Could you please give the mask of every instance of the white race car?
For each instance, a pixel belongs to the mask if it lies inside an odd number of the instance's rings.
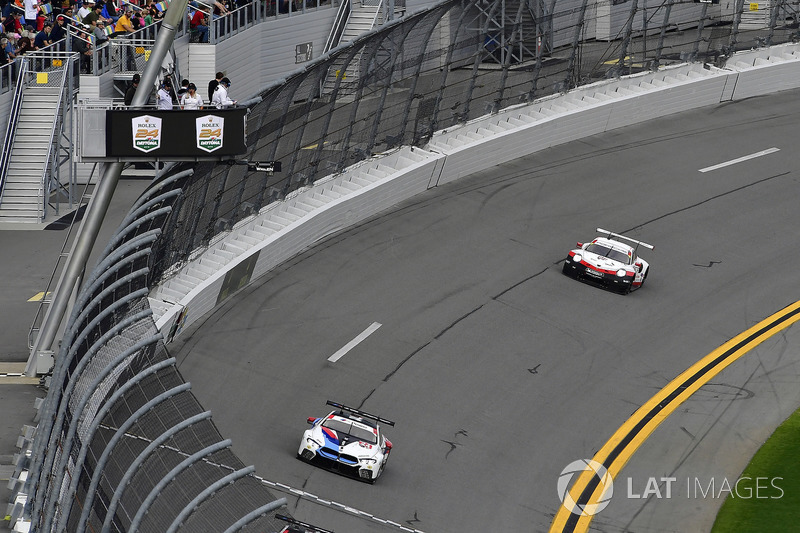
[[[297,454],[300,459],[327,467],[338,472],[355,476],[364,481],[374,483],[383,471],[393,444],[382,434],[379,423],[394,426],[394,422],[382,418],[332,401],[325,402],[338,409],[321,418],[309,417],[308,422],[312,427],[304,432]]]
[[[578,279],[613,289],[623,294],[627,293],[642,286],[649,273],[649,263],[637,256],[638,247],[643,247],[654,250],[652,245],[597,227],[597,233],[606,234],[608,237],[598,237],[589,243],[577,243],[578,248],[571,250],[566,259],[562,270],[565,275]],[[622,239],[634,243],[634,247],[615,239]]]

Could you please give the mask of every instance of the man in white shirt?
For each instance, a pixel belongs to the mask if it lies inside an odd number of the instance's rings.
[[[83,3],[79,10],[77,14],[81,21],[90,13],[91,13],[94,8],[94,2],[90,1]]]
[[[228,90],[231,83],[227,77],[225,77],[220,80],[219,84],[214,91],[211,104],[220,109],[224,109],[236,104],[236,101],[231,100],[228,95]]]
[[[38,4],[36,0],[23,0],[23,3],[25,11],[24,15],[25,23],[32,25],[36,27],[38,12]]]
[[[171,94],[170,90],[172,86],[168,78],[162,84],[156,95],[157,107],[160,110],[173,110],[173,103]]]

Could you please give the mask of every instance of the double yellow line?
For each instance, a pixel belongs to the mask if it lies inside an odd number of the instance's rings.
[[[638,409],[611,437],[594,457],[594,461],[604,466],[612,478],[616,479],[622,469],[635,452],[662,422],[696,391],[736,360],[772,336],[800,320],[800,300],[764,320],[720,346],[681,374]],[[580,507],[596,505],[600,500],[605,488],[592,470],[584,470],[569,491],[571,498]],[[562,504],[551,525],[549,533],[587,532],[593,516],[574,513]]]

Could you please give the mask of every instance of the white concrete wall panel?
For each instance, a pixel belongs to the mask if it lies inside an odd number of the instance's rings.
[[[231,97],[240,100],[245,100],[257,95],[268,86],[303,68],[305,63],[296,63],[296,45],[312,42],[312,59],[316,59],[322,55],[326,39],[332,27],[337,9],[320,9],[302,15],[269,20],[236,35],[217,45],[215,72],[222,71],[232,80]],[[258,69],[257,76],[252,75],[254,69]]]
[[[790,45],[770,50],[760,50],[739,54],[730,61],[736,68],[718,69],[701,65],[685,65],[585,86],[566,94],[546,98],[529,105],[520,105],[435,135],[427,150],[405,148],[354,166],[342,174],[325,179],[278,204],[268,206],[257,216],[266,217],[292,207],[304,206],[307,214],[283,227],[212,274],[173,303],[162,296],[175,293],[156,287],[151,296],[158,327],[166,332],[184,308],[188,309],[183,326],[190,324],[214,308],[226,273],[256,252],[260,254],[251,279],[259,277],[331,233],[347,228],[427,189],[546,148],[627,125],[733,99],[738,100],[800,86],[800,45]],[[183,284],[179,278],[192,266],[187,264],[174,279],[176,286]],[[327,203],[316,202],[303,200],[328,195]],[[204,255],[223,243],[224,239],[212,245]],[[243,222],[237,230],[242,232],[248,222]]]

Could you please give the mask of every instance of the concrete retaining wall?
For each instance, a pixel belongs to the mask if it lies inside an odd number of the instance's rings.
[[[784,45],[735,55],[724,69],[692,64],[585,86],[566,94],[511,108],[435,135],[425,150],[405,148],[356,165],[344,173],[320,181],[310,188],[298,191],[285,201],[267,206],[258,214],[217,238],[207,250],[161,286],[152,291],[150,302],[157,319],[157,325],[169,340],[244,286],[328,235],[356,224],[427,189],[550,147],[624,126],[696,108],[800,87],[800,45]]]

